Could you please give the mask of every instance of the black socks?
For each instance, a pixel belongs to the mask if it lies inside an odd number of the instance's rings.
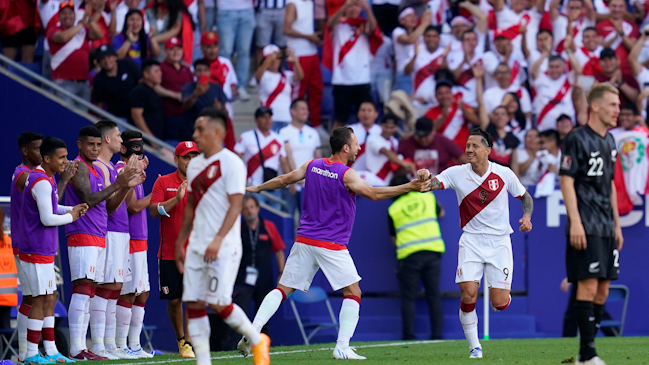
[[[580,336],[580,344],[579,361],[587,361],[597,355],[595,348],[595,343],[594,343],[596,331],[595,322],[596,321],[594,305],[592,302],[580,301],[576,301],[575,306]]]

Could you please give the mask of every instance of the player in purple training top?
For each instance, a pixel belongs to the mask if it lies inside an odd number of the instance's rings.
[[[351,127],[341,127],[334,130],[330,139],[332,157],[315,159],[304,164],[299,168],[287,174],[279,176],[259,186],[248,187],[246,191],[258,193],[262,191],[283,188],[298,181],[305,180],[303,209],[296,240],[292,248],[277,288],[270,292],[263,301],[252,324],[258,332],[277,310],[281,302],[290,294],[297,290],[307,291],[317,271],[321,268],[334,290],[342,290],[344,297],[340,313],[340,327],[336,346],[333,352],[334,359],[366,359],[354,352],[349,343],[358,322],[361,291],[358,283],[361,279],[347,248],[355,219],[357,195],[376,201],[391,198],[412,191],[426,191],[430,188],[428,182],[414,180],[407,184],[394,187],[374,187],[360,178],[357,172],[347,165],[354,163],[360,147]],[[239,343],[239,350],[246,355],[251,351],[245,337]]]

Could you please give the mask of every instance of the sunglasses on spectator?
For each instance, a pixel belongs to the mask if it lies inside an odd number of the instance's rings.
[[[62,9],[66,7],[69,7],[74,9],[74,3],[72,1],[68,1],[66,2],[62,2],[60,5],[60,9]]]

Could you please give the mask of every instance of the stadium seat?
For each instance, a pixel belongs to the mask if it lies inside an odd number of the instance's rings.
[[[142,329],[143,335],[144,333],[146,343],[141,347],[144,348],[148,346],[149,349],[148,352],[152,352],[155,351],[152,344],[152,339],[154,332],[157,328],[157,326],[149,325],[144,325]]]
[[[620,320],[603,320],[600,325],[600,327],[611,327],[616,336],[622,336],[623,334],[624,326],[628,303],[629,297],[629,290],[627,286],[623,285],[610,285],[609,290],[609,294],[606,303],[608,303],[624,301],[623,308]],[[619,327],[619,332],[617,331],[617,327]]]
[[[327,328],[334,328],[338,331],[338,324],[326,292],[321,287],[311,286],[308,292],[297,290],[290,296],[290,302],[305,344],[305,345],[309,345],[309,341],[320,329]],[[304,322],[297,309],[296,303],[305,304],[311,304],[320,303],[324,302],[331,318],[331,322]],[[311,330],[307,336],[306,330]]]

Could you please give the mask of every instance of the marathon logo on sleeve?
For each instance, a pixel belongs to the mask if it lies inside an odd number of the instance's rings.
[[[318,174],[322,176],[334,179],[338,179],[338,174],[336,173],[334,173],[328,170],[324,170],[314,166],[313,168],[312,166],[311,172]]]

